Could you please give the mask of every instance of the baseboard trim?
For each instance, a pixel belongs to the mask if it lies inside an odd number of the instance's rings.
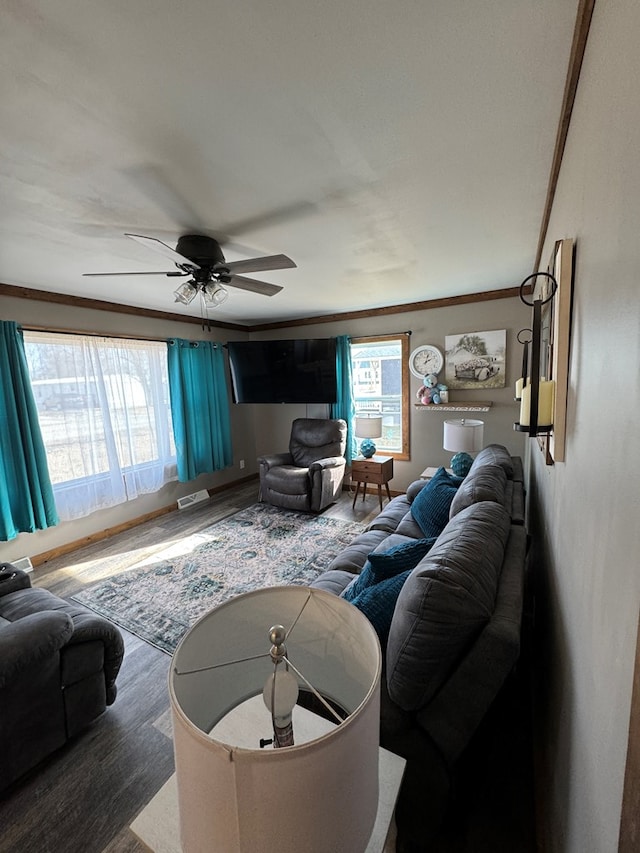
[[[32,565],[36,567],[44,564],[50,560],[75,551],[82,547],[98,542],[166,514],[179,511],[175,502],[130,520],[113,526],[33,556],[31,558]],[[220,486],[213,487],[207,490],[210,497],[226,490],[257,479],[259,474],[255,473]]]

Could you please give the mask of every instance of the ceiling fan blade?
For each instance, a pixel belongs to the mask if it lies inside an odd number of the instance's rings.
[[[294,220],[298,220],[302,217],[317,213],[320,206],[316,202],[302,201],[289,203],[279,208],[264,212],[233,223],[228,223],[222,231],[231,238],[273,227]]]
[[[130,233],[125,235],[138,242],[142,245],[150,249],[163,255],[177,264],[186,265],[193,269],[199,269],[200,266],[184,256],[178,253],[169,246],[158,239]]]
[[[180,276],[180,277],[189,275],[192,273],[177,271],[162,271],[142,272],[138,271],[134,272],[112,272],[90,273],[83,273],[83,276],[89,277],[104,276],[119,276],[142,275],[162,275],[171,277]]]
[[[230,262],[225,262],[224,266],[230,270],[232,274],[240,273],[293,268],[297,267],[296,263],[284,254],[274,255]]]
[[[179,194],[158,164],[149,164],[127,167],[122,170],[127,179],[171,221],[180,233],[200,233],[204,227],[204,223],[201,218],[186,200],[185,195]]]
[[[247,291],[267,296],[272,296],[282,291],[284,287],[234,274],[229,281],[221,281],[226,286],[232,286]]]

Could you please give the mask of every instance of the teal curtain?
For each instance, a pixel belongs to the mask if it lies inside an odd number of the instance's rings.
[[[202,473],[208,473],[233,465],[229,401],[224,362],[223,345],[207,341],[191,341],[175,338],[168,341],[168,369],[172,422],[177,455],[178,478],[182,482],[190,481]]]
[[[350,465],[351,461],[357,454],[357,444],[354,429],[355,406],[353,398],[352,364],[351,357],[351,340],[349,336],[338,336],[336,340],[337,395],[337,402],[331,405],[331,417],[344,419],[348,425],[347,444],[345,454],[347,465]]]
[[[30,532],[56,525],[58,520],[36,406],[30,382],[21,328],[14,321],[0,321],[0,540],[5,541],[15,538],[20,532]]]

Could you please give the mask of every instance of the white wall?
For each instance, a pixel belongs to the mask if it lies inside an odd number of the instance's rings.
[[[545,468],[540,452],[532,449],[529,500],[539,586],[538,619],[540,701],[537,713],[540,737],[547,849],[564,853],[609,853],[617,849],[640,593],[638,554],[640,550],[640,457],[636,432],[640,405],[640,97],[637,90],[640,77],[640,4],[635,0],[600,0],[596,5],[543,259],[545,267],[556,239],[573,236],[577,240],[566,462]]]

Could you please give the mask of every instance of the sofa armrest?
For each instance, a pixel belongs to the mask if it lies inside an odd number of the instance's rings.
[[[339,456],[335,456],[331,457],[327,457],[317,460],[310,465],[309,468],[310,474],[316,471],[320,471],[332,468],[345,467],[346,465],[346,461],[345,457]]]
[[[415,481],[414,481],[407,487],[406,492],[406,497],[411,504],[420,491],[427,485],[429,481],[425,479],[420,479]]]
[[[0,597],[18,590],[29,588],[31,585],[30,579],[27,573],[17,568],[10,563],[0,563]]]
[[[66,644],[73,634],[73,621],[67,614],[57,611],[44,611],[26,616],[14,622],[0,627],[0,689],[5,687],[25,670],[46,660],[56,654]]]
[[[288,452],[266,455],[257,458],[261,471],[266,471],[273,467],[285,465],[291,465],[293,461],[292,455]]]

